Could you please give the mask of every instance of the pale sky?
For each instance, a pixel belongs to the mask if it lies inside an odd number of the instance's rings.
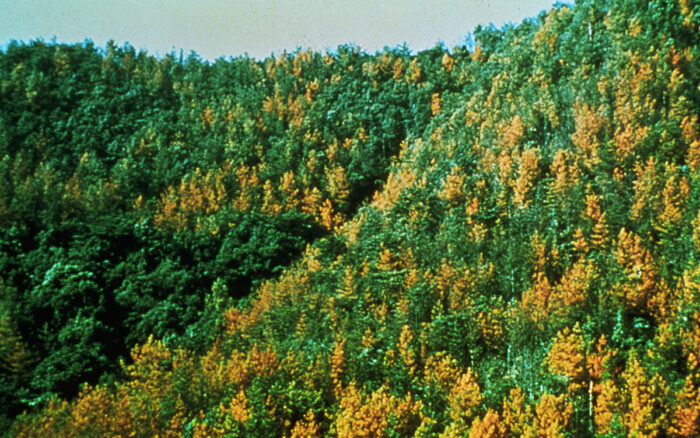
[[[185,0],[177,1],[155,0],[0,0],[0,48],[4,48],[11,39],[26,41],[39,38],[49,41],[55,37],[58,42],[81,42],[88,38],[102,48],[110,38],[121,46],[126,42],[151,54],[162,55],[183,49],[186,55],[192,49],[206,60],[246,54],[259,59],[286,50],[290,52],[299,47],[322,51],[331,51],[341,44],[352,43],[371,53],[388,46],[393,47],[406,43],[413,52],[432,47],[440,40],[449,48],[463,43],[467,34],[478,25],[517,23],[551,7],[556,2],[551,0],[446,0],[432,1],[402,0],[351,0],[342,2],[330,0]]]

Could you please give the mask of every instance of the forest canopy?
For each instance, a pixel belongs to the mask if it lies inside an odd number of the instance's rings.
[[[700,435],[700,4],[690,1],[583,0],[560,6],[514,26],[475,28],[472,43],[449,50],[441,44],[413,55],[405,46],[368,54],[349,44],[327,54],[300,50],[261,60],[241,57],[205,62],[196,55],[155,57],[129,46],[12,41],[0,54],[0,424],[14,436],[414,436],[425,437],[588,436],[690,437]]]

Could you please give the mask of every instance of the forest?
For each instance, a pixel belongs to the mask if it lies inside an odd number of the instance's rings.
[[[441,43],[415,54],[405,45],[369,54],[350,44],[325,53],[299,49],[259,60],[244,56],[205,62],[196,53],[153,56],[129,46],[13,41],[0,51],[0,429],[9,436],[262,437],[700,437],[700,4],[692,0],[582,0],[560,5],[515,25],[476,27],[463,45],[449,49]]]

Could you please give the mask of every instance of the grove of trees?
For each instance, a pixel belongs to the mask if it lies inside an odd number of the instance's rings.
[[[0,55],[0,425],[13,436],[109,436],[568,437],[699,437],[700,433],[700,5],[694,1],[580,0],[573,6],[563,4],[514,26],[475,28],[472,43],[449,50],[442,45],[414,54],[402,46],[370,55],[350,45],[325,54],[299,50],[258,61],[244,56],[207,63],[195,55],[154,57],[129,47],[12,42]]]

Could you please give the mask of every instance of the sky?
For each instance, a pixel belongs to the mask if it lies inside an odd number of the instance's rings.
[[[371,53],[388,46],[395,47],[406,43],[413,52],[432,47],[441,41],[449,48],[464,43],[468,33],[478,25],[517,23],[551,7],[556,2],[551,0],[352,0],[344,1],[322,0],[107,0],[0,0],[0,48],[4,48],[11,40],[28,41],[39,38],[71,43],[92,40],[97,46],[104,47],[111,38],[120,46],[127,42],[136,48],[160,56],[182,50],[187,54],[192,50],[206,60],[246,54],[261,59],[273,53],[290,52],[300,48],[331,52],[340,44],[354,44]]]

